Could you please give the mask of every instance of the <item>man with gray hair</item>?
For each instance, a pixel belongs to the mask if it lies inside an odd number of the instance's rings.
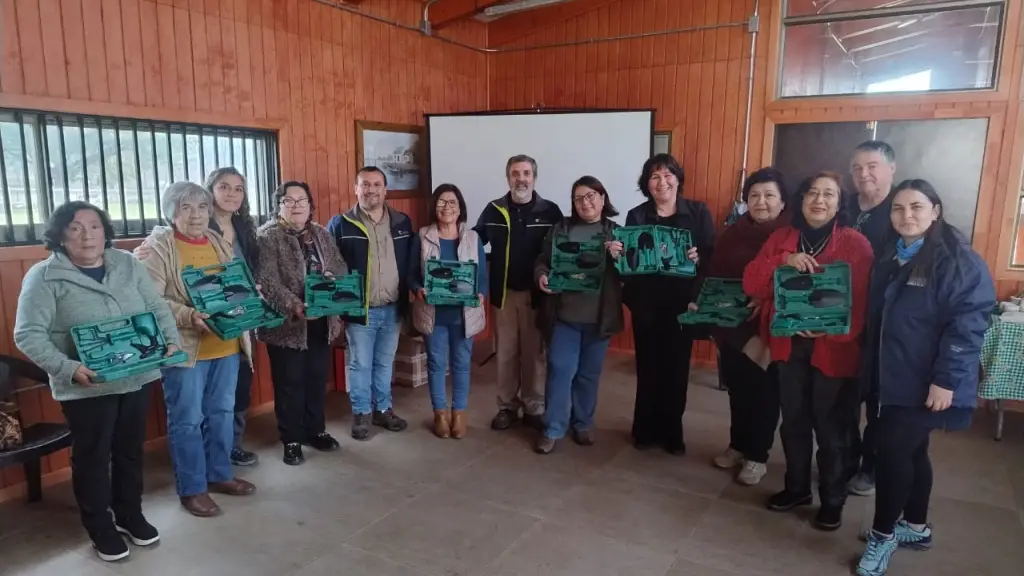
[[[891,242],[895,242],[896,236],[891,223],[892,191],[896,167],[895,151],[888,143],[878,140],[868,140],[855,148],[851,162],[850,172],[857,193],[849,204],[850,224],[869,240],[876,259],[884,253]],[[864,382],[861,387],[865,394],[866,418],[867,422],[862,437],[860,431],[861,414],[859,408],[854,416],[851,434],[851,460],[849,464],[850,479],[847,488],[851,494],[865,496],[873,495],[875,491],[875,464],[877,449],[877,432],[878,398],[876,388],[872,382]]]
[[[485,245],[491,243],[489,292],[494,310],[498,375],[497,401],[499,410],[490,425],[497,430],[507,429],[519,419],[522,407],[524,422],[540,430],[544,411],[544,393],[546,362],[542,337],[536,325],[536,311],[543,296],[533,279],[533,267],[550,229],[564,217],[558,205],[539,196],[534,189],[537,172],[537,161],[526,155],[515,155],[507,161],[505,170],[510,192],[486,205],[474,229]]]

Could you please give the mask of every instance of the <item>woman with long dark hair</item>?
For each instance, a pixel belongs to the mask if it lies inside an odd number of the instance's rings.
[[[831,172],[822,172],[803,182],[792,199],[792,224],[773,233],[756,256],[745,268],[743,276],[744,292],[765,304],[761,325],[761,337],[769,342],[772,361],[777,362],[782,417],[781,436],[787,464],[784,490],[769,498],[768,509],[780,512],[811,504],[811,463],[815,438],[818,445],[819,496],[821,504],[813,524],[817,529],[829,531],[839,529],[847,493],[844,470],[849,456],[849,414],[859,409],[859,362],[872,254],[870,243],[857,231],[843,225],[844,192],[841,187],[842,176]],[[849,332],[843,336],[803,331],[791,337],[770,336],[770,322],[776,311],[773,303],[775,271],[784,265],[809,274],[821,266],[839,262],[847,263],[850,268],[851,311]]]
[[[898,546],[921,550],[931,547],[932,533],[927,517],[933,477],[928,452],[930,431],[968,429],[976,402],[979,373],[979,357],[990,312],[996,303],[993,281],[985,263],[959,231],[944,220],[942,202],[933,186],[923,179],[902,181],[895,190],[890,220],[899,240],[877,259],[871,282],[863,374],[865,383],[878,391],[880,402],[878,455],[874,522],[856,572],[861,576],[882,576]]]
[[[414,326],[426,336],[428,384],[434,415],[434,433],[440,438],[463,438],[467,431],[466,410],[468,405],[473,337],[486,328],[486,315],[483,305],[488,283],[485,251],[479,235],[467,225],[467,208],[462,192],[453,184],[441,184],[433,191],[430,224],[419,231],[420,253],[416,259],[410,281],[411,289],[415,295],[412,315]],[[475,292],[479,301],[478,306],[442,305],[435,306],[426,303],[424,269],[429,258],[478,263]],[[449,407],[446,391],[446,374],[450,365],[452,376],[452,401]]]
[[[657,275],[624,277],[623,302],[630,308],[636,358],[637,383],[632,433],[635,448],[642,450],[657,446],[674,455],[685,455],[682,419],[685,410],[694,333],[689,327],[680,327],[677,316],[686,310],[695,282],[693,278],[682,278]],[[710,211],[705,203],[683,198],[681,194],[684,182],[684,170],[670,154],[657,154],[645,162],[638,181],[638,188],[648,200],[627,212],[626,225],[660,225],[689,230],[693,245],[686,256],[696,264],[700,275],[706,262],[711,257],[715,236],[714,225]],[[620,253],[623,247],[621,242],[613,242],[610,249]]]
[[[595,237],[604,237],[605,250],[611,252],[612,231],[619,226],[611,218],[619,214],[611,203],[604,185],[594,176],[584,176],[573,183],[571,216],[553,227],[546,240],[536,264],[534,273],[540,290],[552,296],[545,298],[538,322],[549,349],[545,397],[544,430],[535,447],[535,452],[548,455],[555,447],[556,442],[570,432],[574,441],[585,447],[595,442],[594,419],[598,397],[598,388],[606,351],[611,337],[624,327],[621,283],[611,255],[607,256],[600,291],[591,293],[571,292],[552,294],[548,285],[552,254],[552,238],[557,234],[566,234],[571,242],[589,241]]]
[[[251,216],[245,177],[235,167],[222,167],[211,171],[202,187],[213,195],[214,201],[213,215],[210,219],[209,227],[231,245],[234,257],[245,260],[253,274],[257,273],[259,265],[259,253],[256,238],[257,221]],[[253,371],[244,361],[239,367],[235,397],[233,444],[230,457],[232,464],[239,466],[251,466],[258,463],[258,456],[253,452],[244,449],[242,442],[245,428],[247,412],[250,406]],[[143,260],[151,254],[148,247],[141,245],[133,251],[137,259]]]
[[[740,468],[736,478],[743,485],[758,484],[767,471],[767,460],[772,446],[779,417],[778,384],[774,367],[767,365],[768,357],[767,343],[759,335],[760,309],[763,303],[751,300],[751,318],[736,328],[713,327],[711,333],[721,356],[721,376],[728,391],[731,421],[729,446],[724,453],[714,458],[714,466],[725,469]],[[717,248],[708,265],[707,276],[715,278],[742,279],[744,270],[774,231],[790,223],[790,214],[786,212],[787,192],[782,172],[767,166],[751,174],[744,183],[742,197],[748,211],[723,231],[717,243]],[[696,304],[691,304],[691,309],[697,310]]]

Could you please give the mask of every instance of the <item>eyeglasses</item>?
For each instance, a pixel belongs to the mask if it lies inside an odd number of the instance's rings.
[[[289,208],[295,206],[300,207],[304,207],[308,206],[310,202],[308,198],[302,198],[298,199],[290,198],[285,198],[279,203]]]
[[[458,206],[458,200],[437,200],[437,208],[448,208],[446,207],[457,208]]]
[[[587,203],[592,205],[596,200],[599,195],[597,192],[592,191],[583,195],[577,196],[573,199],[574,203],[579,204]]]

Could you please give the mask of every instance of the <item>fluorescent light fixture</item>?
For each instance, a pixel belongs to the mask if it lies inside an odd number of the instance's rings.
[[[555,4],[566,2],[568,0],[520,0],[513,2],[489,7],[484,10],[483,14],[487,17],[495,17]]]

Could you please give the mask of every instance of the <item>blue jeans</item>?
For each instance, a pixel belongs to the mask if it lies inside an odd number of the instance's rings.
[[[392,407],[391,385],[394,359],[398,344],[400,325],[395,304],[369,308],[366,326],[353,323],[346,323],[346,335],[348,343],[347,362],[350,401],[353,414],[370,414],[372,410],[385,411]]]
[[[241,355],[237,353],[223,358],[198,361],[193,368],[173,367],[162,369],[164,397],[167,409],[167,424],[171,458],[176,480],[176,487],[179,497],[192,496],[207,492],[209,483],[227,481],[233,478],[230,457],[233,441],[233,426],[236,383]]]
[[[544,416],[545,430],[544,435],[549,438],[559,439],[565,436],[570,425],[579,431],[592,429],[598,396],[599,382],[606,352],[610,339],[599,334],[596,324],[579,324],[556,321],[548,346],[548,365],[545,395],[546,411]]]
[[[470,383],[470,362],[473,340],[465,336],[464,324],[453,325],[435,325],[432,334],[426,335],[428,382],[433,410],[442,410],[448,407],[446,396],[446,372],[450,361],[452,376],[452,409],[461,411],[467,408]]]

